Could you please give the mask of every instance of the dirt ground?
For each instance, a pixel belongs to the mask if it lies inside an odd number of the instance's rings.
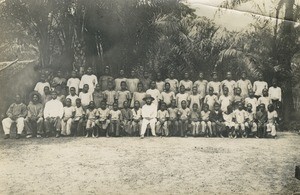
[[[294,133],[280,133],[278,139],[250,139],[192,138],[146,138],[142,140],[138,138],[63,138],[7,140],[0,139],[0,194],[124,194],[253,194],[268,194],[272,193],[285,194],[292,194],[300,191],[300,181],[295,178],[295,165],[300,165],[300,136]]]

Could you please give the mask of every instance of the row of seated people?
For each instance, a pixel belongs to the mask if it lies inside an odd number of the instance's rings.
[[[93,136],[98,137],[101,133],[106,136],[139,135],[143,138],[148,126],[151,130],[152,135],[171,136],[179,135],[184,137],[190,134],[194,136],[218,136],[222,137],[226,136],[235,138],[238,136],[246,137],[250,134],[257,138],[264,137],[269,133],[272,137],[276,137],[276,125],[278,121],[278,116],[273,104],[269,104],[266,111],[266,105],[262,103],[258,107],[258,111],[249,103],[245,106],[241,101],[237,103],[237,108],[233,111],[231,103],[226,107],[226,111],[222,112],[220,103],[215,102],[212,110],[209,110],[209,105],[203,102],[203,108],[201,111],[197,103],[193,103],[191,110],[186,100],[180,101],[178,106],[175,99],[172,98],[170,108],[163,100],[159,106],[154,97],[147,93],[143,100],[146,103],[141,107],[139,101],[135,101],[133,109],[129,108],[129,102],[125,100],[121,109],[120,108],[118,102],[114,102],[111,109],[108,107],[106,101],[101,101],[100,108],[96,108],[94,101],[90,101],[87,107],[83,108],[80,97],[75,100],[75,106],[72,106],[71,98],[67,98],[64,107],[62,102],[57,99],[57,93],[55,90],[51,92],[51,100],[46,102],[45,106],[40,102],[39,93],[32,93],[32,100],[28,106],[22,103],[19,94],[15,98],[15,102],[9,108],[7,112],[7,117],[2,122],[5,138],[9,138],[11,124],[16,123],[18,139],[25,128],[28,139],[35,134],[39,137],[48,137],[54,134],[56,137],[82,134],[84,131],[86,137]]]

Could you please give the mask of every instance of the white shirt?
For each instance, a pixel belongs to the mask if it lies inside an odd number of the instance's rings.
[[[89,86],[89,93],[91,93],[91,95],[94,91],[95,85],[98,84],[98,81],[96,76],[94,75],[88,75],[86,74],[82,76],[79,87],[81,89],[83,88],[84,84],[88,84]]]
[[[73,112],[75,112],[76,111],[74,107],[70,106],[72,107],[67,107],[67,106],[63,108],[64,110],[64,116],[63,114],[64,118],[71,118],[73,116]]]
[[[164,81],[167,83],[167,81],[170,85],[170,90],[174,92],[175,94],[179,86],[179,83],[177,79],[172,79],[168,78]]]
[[[127,78],[126,82],[127,84],[128,90],[132,93],[137,91],[137,86],[139,82],[139,79],[137,78]]]
[[[89,105],[90,101],[93,101],[93,97],[91,93],[86,93],[80,92],[79,97],[81,100],[82,106],[86,106]]]
[[[248,97],[249,90],[252,89],[252,85],[250,80],[243,80],[241,79],[237,81],[237,88],[238,86],[241,90],[241,96],[245,98],[246,97]]]
[[[48,86],[50,90],[50,84],[47,82],[38,82],[35,87],[34,90],[35,91],[36,91],[42,96],[46,95],[44,93],[44,87],[47,86]]]
[[[254,91],[256,96],[262,96],[262,93],[263,89],[267,89],[268,87],[268,86],[267,82],[263,81],[255,81],[253,84],[253,91]]]
[[[190,92],[193,86],[193,82],[190,80],[185,81],[187,80],[181,80],[179,84],[179,86],[183,85],[188,93],[189,90]]]
[[[170,105],[171,104],[171,100],[174,99],[175,99],[175,93],[173,91],[167,92],[164,91],[161,93],[162,99],[167,105]]]
[[[234,117],[236,120],[236,122],[240,124],[240,123],[244,123],[247,118],[247,116],[248,116],[246,111],[244,110],[240,110],[238,109],[233,112]]]
[[[220,90],[221,82],[217,81],[210,81],[207,86],[207,94],[209,92],[209,88],[212,87],[214,89],[213,93],[215,94],[219,94],[220,92]]]
[[[65,98],[68,99],[68,98],[71,99],[71,106],[76,107],[76,99],[80,98],[76,95],[72,96],[73,95],[69,95]]]
[[[146,94],[150,94],[154,99],[153,103],[156,105],[158,105],[158,101],[161,99],[161,95],[158,89],[148,89],[146,92]]]
[[[159,91],[162,92],[164,91],[165,82],[163,81],[158,81],[160,82],[156,82],[156,86]]]
[[[55,117],[55,118],[57,117],[62,118],[64,113],[64,109],[63,105],[60,100],[54,99],[56,100],[53,99],[49,101],[45,104],[44,112],[44,116],[45,118],[50,117]]]
[[[132,112],[134,121],[135,120],[141,119],[142,115],[142,109],[140,108],[137,110],[136,111],[133,107]]]
[[[223,112],[227,111],[227,108],[230,104],[231,106],[232,101],[232,97],[228,95],[229,96],[221,95],[219,99],[219,103],[221,104],[221,109]]]
[[[226,86],[228,89],[228,94],[229,96],[233,96],[234,94],[234,89],[236,86],[236,82],[233,80],[228,81],[230,80],[223,80],[221,84],[222,84],[222,87],[224,87]],[[222,88],[222,92],[223,92],[223,88]]]
[[[115,91],[120,91],[121,89],[121,85],[120,87],[121,83],[122,82],[124,81],[125,83],[127,79],[125,78],[116,78],[115,81]]]
[[[80,79],[78,78],[70,78],[70,80],[69,78],[67,82],[67,86],[70,90],[71,87],[74,87],[77,95],[78,93],[80,83]]]
[[[282,92],[280,87],[276,87],[276,88],[272,86],[273,87],[270,87],[268,91],[269,95],[269,98],[272,100],[277,100],[281,101],[282,97]]]
[[[269,97],[266,97],[262,96],[258,98],[257,104],[258,106],[263,103],[264,105],[265,103],[265,107],[267,110],[268,105],[271,104],[271,101]]]
[[[252,110],[255,114],[256,113],[256,109],[258,105],[258,102],[256,98],[249,98],[249,97],[245,99],[245,106],[248,106],[246,105],[250,103],[252,106]]]
[[[142,117],[145,118],[150,118],[152,119],[157,117],[157,105],[156,105],[152,103],[153,104],[149,105],[145,104],[142,108]]]
[[[197,88],[197,92],[200,94],[201,98],[204,98],[206,94],[208,81],[206,80],[198,80],[194,82],[194,86],[198,87]]]

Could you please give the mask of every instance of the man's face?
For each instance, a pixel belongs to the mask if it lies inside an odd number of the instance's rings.
[[[185,79],[189,79],[189,74],[187,73],[185,73],[184,76]]]
[[[70,88],[70,93],[73,97],[75,94],[75,90],[72,86],[72,88]]]
[[[152,80],[150,85],[152,89],[155,89],[156,85],[157,84],[153,81]]]
[[[52,92],[51,95],[52,99],[56,99],[57,97],[57,93],[56,92]]]
[[[124,74],[124,70],[121,69],[119,73],[121,75],[119,76],[124,76],[125,72]]]
[[[71,101],[72,100],[68,99],[66,101],[66,106],[71,106]]]
[[[40,81],[41,80],[43,82],[44,82],[46,77],[44,76],[46,75],[41,75]]]
[[[193,106],[193,111],[197,111],[198,110],[198,106],[199,105],[195,104]]]
[[[96,84],[95,89],[96,91],[100,91],[101,89],[100,85],[98,84]]]
[[[16,103],[21,103],[21,99],[20,95],[16,95],[15,98]]]
[[[73,70],[71,75],[74,79],[77,75],[75,71],[74,71]]]
[[[245,79],[246,77],[246,73],[244,71],[241,76],[242,79]]]
[[[185,109],[187,105],[186,106],[186,101],[182,101],[181,104],[182,108]]]
[[[171,84],[167,83],[165,85],[165,90],[168,91],[170,90],[170,85]]]
[[[89,85],[85,84],[83,87],[83,90],[86,92],[88,92],[89,88]]]
[[[140,106],[139,102],[137,101],[134,102],[134,107],[137,108],[141,107]]]
[[[38,96],[37,95],[33,95],[33,102],[36,102],[34,103],[38,102]]]
[[[204,75],[201,71],[199,74],[199,79],[201,79],[201,81],[204,77]]]
[[[80,99],[76,99],[76,106],[79,107],[81,106],[81,100]]]
[[[152,102],[153,101],[149,98],[146,99],[146,104],[150,105]]]
[[[90,66],[87,70],[88,75],[89,74],[92,74],[92,68]]]
[[[109,72],[109,68],[105,68],[105,74],[109,74],[110,70]]]
[[[62,75],[61,71],[58,71],[57,74],[58,77],[61,77]]]
[[[135,77],[135,71],[131,71],[131,77]]]
[[[45,86],[44,88],[44,92],[45,94],[49,94],[50,92],[50,90],[48,86]]]
[[[122,90],[126,90],[126,83],[125,82],[121,82],[121,88]]]
[[[227,75],[226,76],[228,80],[231,80],[232,78],[232,73],[231,72],[227,72]]]
[[[228,95],[228,88],[224,88],[223,93],[224,91],[224,95]]]
[[[219,111],[220,107],[219,105],[215,105],[214,108],[214,110]]]
[[[170,78],[174,78],[174,74],[175,76],[174,72],[171,72],[170,74]]]
[[[105,102],[101,102],[101,109],[105,109],[106,107],[106,103]]]

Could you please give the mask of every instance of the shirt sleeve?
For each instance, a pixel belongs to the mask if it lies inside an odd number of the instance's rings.
[[[35,86],[34,91],[38,91],[39,84],[38,82]]]
[[[21,110],[21,114],[20,112],[19,117],[24,117],[25,118],[27,114],[27,109],[26,105],[22,104]]]
[[[84,77],[85,79],[84,75],[83,75],[80,81],[79,85],[79,89],[82,89],[84,84]]]
[[[14,104],[10,105],[10,106],[7,111],[6,114],[8,117],[12,117],[13,116],[13,112],[12,112]]]
[[[59,118],[62,118],[64,113],[64,111],[63,104],[60,102],[58,102],[57,105],[57,114]]]
[[[282,98],[282,91],[280,87],[279,91],[279,95],[278,93],[279,97],[279,101],[281,102]]]

